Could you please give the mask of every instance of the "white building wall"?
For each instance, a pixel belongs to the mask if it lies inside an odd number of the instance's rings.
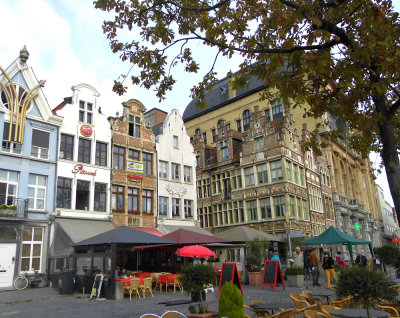
[[[193,147],[191,143],[183,122],[178,110],[173,109],[169,115],[165,119],[161,132],[156,138],[158,185],[158,198],[163,197],[167,197],[167,216],[160,215],[158,210],[158,224],[167,225],[194,226],[198,224],[197,207],[196,182],[196,158]],[[180,199],[180,217],[172,217],[172,198],[176,198]],[[184,207],[184,200],[192,200],[192,218],[185,218]],[[180,180],[172,180],[171,176],[172,172],[172,163],[180,164]],[[167,162],[167,178],[160,178],[160,161]],[[184,166],[191,167],[191,182],[184,182]],[[178,146],[174,145],[174,137],[177,138]],[[160,205],[158,202],[158,209],[160,209]]]
[[[395,235],[399,235],[399,227],[394,217],[393,213],[393,209],[387,201],[385,201],[384,196],[383,189],[379,186],[377,184],[378,198],[379,204],[381,211],[383,227],[384,227],[384,231],[383,232],[386,237],[386,239],[391,239],[388,237],[392,236],[392,233],[395,233]]]
[[[71,209],[60,208],[56,208],[56,216],[83,218],[102,219],[110,218],[110,210],[111,146],[111,129],[108,121],[106,115],[99,113],[98,99],[100,95],[95,88],[86,84],[80,84],[72,87],[73,94],[71,104],[67,104],[61,109],[57,111],[57,115],[64,117],[63,125],[60,130],[60,141],[62,133],[74,137],[73,156],[73,160],[63,159],[60,155],[58,169],[58,177],[72,179],[71,204]],[[82,209],[76,209],[77,199],[77,180],[90,181],[89,202],[88,206]],[[106,212],[94,211],[94,203],[95,182],[106,184]],[[79,138],[83,138],[91,141],[90,163],[78,162],[78,156]],[[107,144],[107,166],[95,165],[96,148],[96,142],[101,142]],[[86,113],[83,121],[79,121],[79,102],[92,103],[92,124],[87,123],[87,109],[83,109]],[[81,127],[85,125],[92,127],[92,134],[86,137],[81,131]]]

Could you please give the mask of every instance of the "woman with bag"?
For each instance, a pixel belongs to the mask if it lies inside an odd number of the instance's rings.
[[[332,258],[333,257],[330,257],[328,252],[324,252],[324,255],[323,262],[322,266],[325,271],[327,282],[327,288],[331,288],[330,281],[330,276],[332,275],[336,283],[337,283],[337,280],[334,268],[334,262]]]

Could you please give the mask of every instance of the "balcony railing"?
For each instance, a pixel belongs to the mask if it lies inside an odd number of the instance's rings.
[[[0,195],[0,217],[5,218],[3,217],[10,218],[26,218],[27,209],[28,205],[28,200],[5,195]]]

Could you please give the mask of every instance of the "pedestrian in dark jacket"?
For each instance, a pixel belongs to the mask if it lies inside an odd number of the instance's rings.
[[[313,285],[316,286],[321,286],[319,282],[318,283],[320,273],[319,271],[318,262],[318,258],[316,254],[317,250],[316,248],[314,249],[313,249],[310,255],[310,262],[312,267]]]
[[[332,258],[327,251],[326,253],[325,251],[324,256],[322,266],[325,272],[327,281],[327,288],[331,288],[330,281],[331,274],[337,284],[337,280],[334,268],[334,262]]]
[[[362,267],[367,266],[367,258],[363,255],[364,254],[360,251],[357,256],[355,262],[356,264]]]

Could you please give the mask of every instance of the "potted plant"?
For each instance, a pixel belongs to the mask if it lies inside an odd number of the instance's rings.
[[[5,216],[15,216],[17,212],[17,207],[18,206],[14,205],[1,204],[0,207],[0,215]]]
[[[289,286],[292,287],[302,288],[304,284],[304,268],[302,267],[288,267],[286,270],[286,272],[288,283]]]
[[[217,313],[207,313],[207,309],[204,303],[205,299],[205,295],[204,290],[208,286],[216,284],[216,276],[214,271],[211,265],[206,264],[202,264],[196,265],[190,264],[182,267],[182,274],[180,279],[183,289],[194,297],[199,299],[199,305],[190,307],[191,314],[188,314],[187,317],[212,317]]]
[[[246,267],[248,272],[249,278],[249,285],[256,286],[261,285],[261,279],[262,281],[261,272],[262,264],[264,260],[267,256],[267,251],[270,245],[268,241],[261,239],[257,237],[256,238],[246,243],[246,259],[247,265]]]
[[[219,301],[218,305],[219,313],[219,317],[239,318],[243,318],[245,316],[244,311],[244,303],[243,296],[237,286],[231,282],[226,282],[221,289]]]
[[[361,308],[369,309],[374,308],[383,300],[393,300],[393,297],[398,293],[394,288],[390,288],[391,284],[384,273],[372,269],[368,267],[353,266],[342,269],[336,288],[336,292],[338,296],[343,297],[352,296],[351,305],[356,306],[362,306]]]

